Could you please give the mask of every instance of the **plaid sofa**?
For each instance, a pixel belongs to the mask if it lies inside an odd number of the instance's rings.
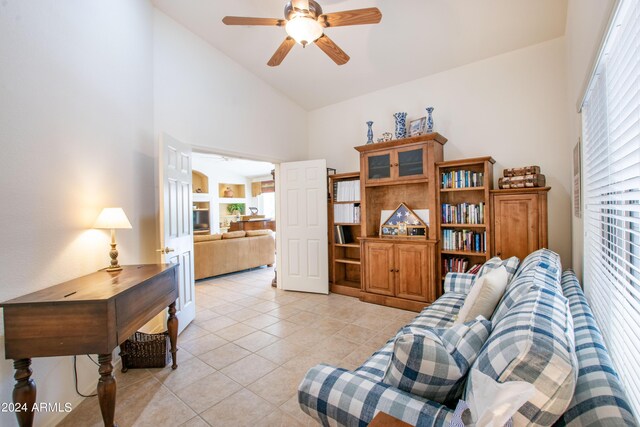
[[[562,274],[558,255],[548,250],[539,250],[528,256],[515,271],[515,266],[506,266],[513,277],[492,319],[493,329],[474,366],[489,374],[494,369],[503,369],[499,365],[503,355],[522,345],[523,329],[536,336],[534,344],[545,347],[546,357],[534,352],[532,364],[539,370],[532,381],[540,392],[558,385],[549,382],[545,372],[552,372],[553,364],[576,363],[576,376],[565,381],[564,396],[569,396],[568,407],[559,419],[550,408],[537,408],[535,402],[528,402],[514,418],[515,424],[570,426],[632,426],[637,425],[584,295],[573,272],[568,270]],[[353,372],[323,364],[316,366],[307,372],[299,387],[298,398],[302,410],[324,426],[366,426],[378,412],[383,411],[414,426],[449,426],[454,411],[449,407],[400,390],[382,382],[391,355],[395,336],[391,338],[385,345]],[[475,275],[451,273],[445,278],[444,294],[406,326],[443,328],[451,325],[475,279]],[[526,364],[517,368],[514,375],[533,375]],[[566,317],[565,327],[557,327],[555,317]],[[536,333],[542,328],[546,328],[544,334]],[[564,408],[568,403],[564,401],[559,403]]]

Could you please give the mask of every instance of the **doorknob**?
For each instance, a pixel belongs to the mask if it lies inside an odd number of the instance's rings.
[[[166,248],[156,250],[156,252],[159,252],[163,254],[167,254],[175,251],[173,248],[165,247]]]

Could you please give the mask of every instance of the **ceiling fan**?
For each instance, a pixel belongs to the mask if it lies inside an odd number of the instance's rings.
[[[279,66],[296,42],[304,46],[315,42],[321,50],[325,53],[338,65],[345,65],[351,58],[324,33],[325,28],[344,26],[368,24],[376,24],[381,21],[382,15],[379,9],[375,7],[324,14],[320,5],[315,0],[292,0],[286,4],[284,12],[285,19],[226,16],[222,20],[225,25],[241,25],[270,26],[285,27],[288,36],[268,62],[269,66]]]

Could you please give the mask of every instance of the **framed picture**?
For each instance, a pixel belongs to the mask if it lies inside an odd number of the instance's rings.
[[[418,119],[410,121],[409,132],[409,136],[411,137],[420,135],[424,133],[426,125],[426,117],[423,117]]]

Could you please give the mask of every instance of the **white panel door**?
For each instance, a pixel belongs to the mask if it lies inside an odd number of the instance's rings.
[[[195,293],[193,247],[192,208],[192,176],[191,147],[166,134],[162,134],[160,138],[159,161],[159,196],[160,228],[162,263],[179,263],[179,295],[176,306],[180,333],[195,317]]]
[[[328,253],[327,218],[327,185],[326,162],[324,159],[280,164],[277,168],[276,176],[277,194],[279,202],[277,225],[278,235],[278,286],[286,290],[328,294]]]

